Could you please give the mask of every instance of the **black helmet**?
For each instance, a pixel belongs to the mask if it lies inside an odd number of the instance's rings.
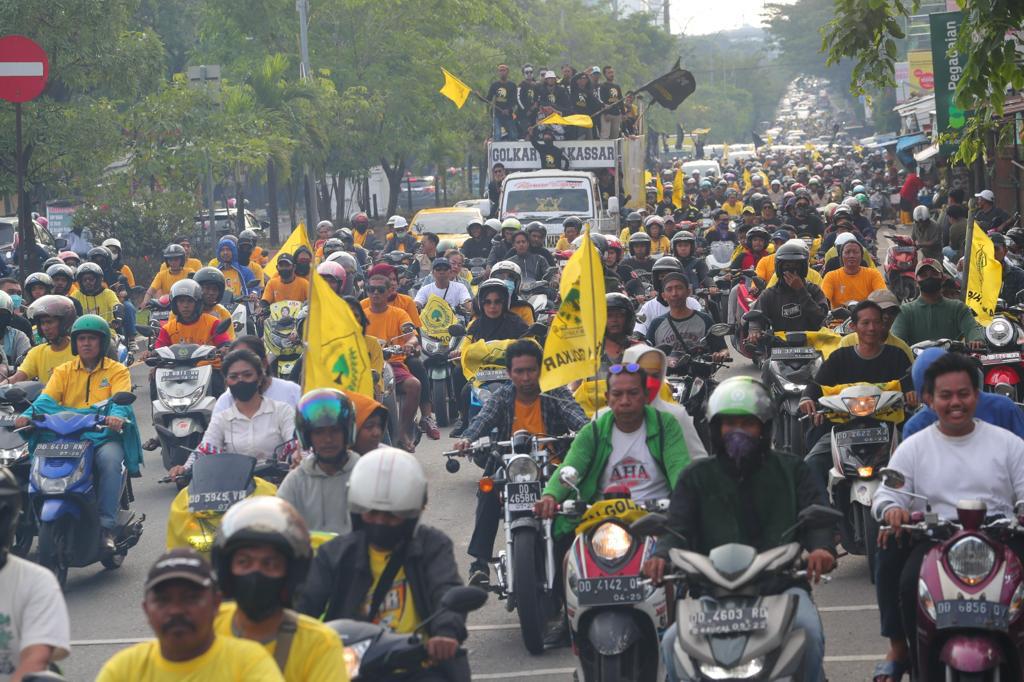
[[[333,253],[344,250],[344,242],[340,239],[336,237],[333,237],[326,240],[322,247],[324,260]]]
[[[685,242],[683,241],[695,242],[696,238],[693,232],[688,230],[679,230],[672,236],[671,242],[673,246],[678,242]]]
[[[477,293],[477,305],[479,309],[480,315],[483,315],[483,300],[488,292],[496,292],[502,294],[504,301],[503,310],[508,310],[511,298],[511,293],[503,280],[492,277],[486,280],[479,285]]]
[[[627,335],[633,332],[635,321],[635,311],[632,302],[629,297],[621,293],[613,292],[606,294],[606,307],[608,311],[615,309],[624,311],[627,317],[626,326],[624,331]]]
[[[258,236],[254,230],[250,229],[246,229],[238,234],[238,246],[240,247],[244,244],[248,244],[253,247],[257,244]]]
[[[752,248],[752,242],[755,237],[758,237],[764,240],[765,247],[769,243],[770,235],[766,229],[760,226],[752,226],[747,232],[745,240],[745,244],[748,248]]]
[[[15,537],[21,506],[21,491],[16,478],[9,468],[0,466],[0,556],[5,560],[9,549]]]
[[[217,268],[210,266],[206,266],[197,271],[193,276],[192,280],[200,286],[200,290],[203,284],[213,284],[219,288],[218,301],[223,298],[226,286],[226,280],[224,274]]]
[[[771,242],[781,242],[783,243],[794,237],[793,231],[785,228],[779,228],[771,236]]]
[[[591,233],[590,235],[590,239],[592,243],[601,255],[603,257],[608,248],[609,244],[607,237],[601,234]]]
[[[564,219],[562,224],[564,229],[570,227],[574,227],[578,230],[582,230],[583,224],[582,219],[577,216],[569,216]]]
[[[682,266],[680,262],[677,258],[670,256],[662,256],[656,260],[652,268],[652,272],[655,274],[662,274],[670,272],[682,272]]]
[[[634,247],[639,244],[646,244],[650,250],[651,242],[651,237],[645,232],[637,232],[629,236],[627,247],[631,255],[633,255]]]
[[[102,268],[98,264],[91,262],[87,262],[80,265],[75,272],[75,279],[79,286],[82,293],[91,296],[98,295],[102,289],[104,280]],[[83,275],[93,275],[96,279],[95,286],[87,289],[83,282]]]
[[[184,247],[177,243],[172,243],[165,248],[162,254],[162,259],[166,262],[171,259],[181,257],[183,265],[187,257]]]
[[[797,265],[797,273],[803,278],[807,278],[808,268],[809,254],[806,246],[801,239],[791,239],[776,249],[775,254],[775,266],[776,274],[780,282],[783,280],[783,267],[788,264],[791,270],[793,263]]]
[[[631,211],[627,216],[626,221],[628,225],[638,227],[641,225],[643,219],[641,214],[636,211]]]
[[[111,252],[108,248],[101,246],[96,246],[87,251],[87,257],[89,261],[98,264],[103,270],[107,270],[113,262],[113,256]]]
[[[327,388],[313,389],[302,396],[296,406],[295,417],[295,433],[302,447],[312,451],[311,431],[317,428],[337,426],[341,427],[346,439],[346,449],[354,446],[355,436],[356,411],[349,397],[340,390]]]
[[[51,294],[53,291],[53,282],[51,277],[44,272],[35,272],[26,277],[23,285],[26,293],[29,293],[32,287],[39,285],[44,286],[46,294]]]
[[[527,224],[524,231],[528,234],[536,232],[540,232],[546,236],[547,232],[546,228],[541,222],[537,221],[533,221]]]

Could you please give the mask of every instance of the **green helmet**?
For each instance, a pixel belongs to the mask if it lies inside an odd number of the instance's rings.
[[[742,416],[753,416],[764,424],[770,422],[774,416],[774,409],[768,391],[762,383],[750,377],[740,377],[729,378],[720,383],[710,396],[707,409],[707,417],[709,422],[718,417],[731,415]]]
[[[111,332],[108,323],[100,316],[93,314],[87,314],[78,318],[72,326],[70,335],[71,337],[71,346],[72,354],[77,355],[76,342],[76,335],[87,332],[96,334],[101,337],[101,356],[105,355],[111,339]]]

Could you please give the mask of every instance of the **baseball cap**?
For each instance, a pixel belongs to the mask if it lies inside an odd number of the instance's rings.
[[[975,194],[975,198],[980,198],[988,201],[994,203],[995,198],[993,193],[990,189],[985,189],[980,192]]]
[[[445,269],[451,269],[451,264],[448,258],[442,257],[438,257],[433,260],[432,265],[432,269],[436,269],[440,268]]]
[[[689,281],[684,273],[671,271],[662,276],[661,279],[662,285],[666,284],[670,281],[677,280],[683,283],[689,288]]]
[[[936,259],[929,258],[925,258],[920,261],[915,270],[915,274],[920,274],[921,270],[926,267],[930,267],[941,275],[943,270],[940,264]]]
[[[295,260],[293,255],[289,253],[280,253],[277,258],[277,263],[287,262],[293,264],[294,264]]]
[[[876,304],[884,310],[901,307],[899,301],[893,292],[887,289],[879,289],[870,293],[867,300]]]
[[[205,588],[213,585],[213,572],[210,565],[202,555],[189,548],[178,548],[165,553],[158,558],[151,568],[144,587],[147,592],[165,582],[173,580],[184,580]]]

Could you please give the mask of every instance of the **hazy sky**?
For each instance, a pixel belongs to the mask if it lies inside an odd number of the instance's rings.
[[[766,0],[719,0],[711,4],[694,2],[690,0],[671,0],[670,12],[673,33],[684,32],[688,34],[703,34],[732,29],[746,25],[761,26],[761,18]],[[782,2],[789,2],[792,0],[772,0]]]

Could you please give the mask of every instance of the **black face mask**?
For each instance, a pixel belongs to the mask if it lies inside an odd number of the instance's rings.
[[[285,269],[278,268],[278,273],[283,281],[290,282],[294,276],[295,273],[293,269],[289,268]]]
[[[234,399],[240,401],[247,401],[253,398],[258,391],[260,382],[256,381],[252,382],[243,382],[239,382],[229,386],[229,389]]]
[[[271,616],[283,606],[281,594],[286,585],[287,577],[271,578],[259,571],[255,571],[241,576],[232,576],[232,593],[239,607],[250,620],[261,621]]]
[[[396,526],[365,523],[363,525],[369,543],[381,549],[392,550],[411,537],[416,523],[416,519],[409,519]]]
[[[922,292],[931,295],[938,293],[941,289],[942,283],[939,278],[930,277],[919,281],[919,287]]]
[[[311,268],[311,263],[301,263],[297,262],[295,265],[295,271],[298,276],[305,277],[309,275]]]

